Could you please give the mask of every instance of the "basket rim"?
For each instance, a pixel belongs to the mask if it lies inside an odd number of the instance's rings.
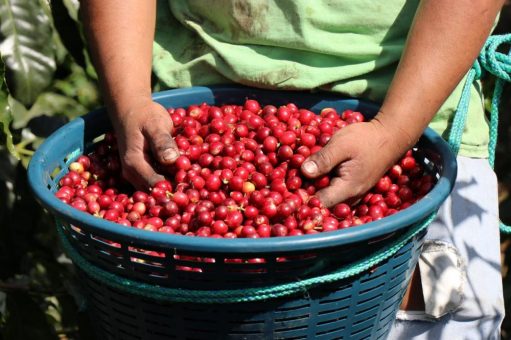
[[[28,171],[29,185],[40,203],[57,217],[90,232],[106,237],[112,237],[117,241],[130,243],[133,239],[137,241],[137,245],[145,245],[156,248],[175,248],[181,250],[198,252],[258,254],[276,252],[283,253],[330,248],[374,239],[408,227],[424,219],[437,210],[450,193],[454,185],[457,171],[456,159],[446,141],[428,126],[420,138],[425,138],[435,146],[443,161],[440,177],[432,190],[419,201],[406,209],[383,219],[358,226],[325,233],[297,236],[278,237],[255,239],[221,239],[194,237],[148,231],[125,226],[101,219],[75,209],[56,198],[52,192],[44,185],[45,181],[44,166],[46,162],[46,154],[68,137],[67,129],[84,129],[86,120],[96,119],[107,112],[104,108],[99,108],[70,122],[60,128],[44,141],[34,154],[29,164]],[[262,90],[240,86],[213,86],[209,87],[196,87],[164,91],[153,94],[153,100],[160,103],[185,94],[208,95],[212,96],[223,91],[241,94],[255,91],[262,94],[266,93],[285,92],[281,91]],[[320,98],[342,101],[352,101],[357,104],[363,104],[377,111],[379,105],[367,101],[344,97],[330,93],[319,93]],[[290,97],[297,96],[295,92],[286,92]],[[304,95],[319,96],[306,91]]]

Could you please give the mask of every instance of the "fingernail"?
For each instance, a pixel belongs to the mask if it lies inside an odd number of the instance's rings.
[[[308,161],[304,163],[303,164],[303,169],[308,173],[312,175],[317,173],[318,171],[318,167],[316,163],[312,161]]]
[[[177,152],[175,150],[171,149],[168,149],[163,152],[162,156],[165,161],[171,161],[177,158],[178,156]]]

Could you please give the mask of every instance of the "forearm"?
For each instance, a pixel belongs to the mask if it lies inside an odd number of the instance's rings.
[[[468,0],[453,1],[445,0],[423,0],[420,4],[399,65],[386,97],[377,118],[382,124],[401,136],[402,150],[406,150],[415,143],[441,106],[470,68],[488,36],[497,14],[504,1],[482,0],[478,1]]]
[[[150,98],[151,92],[152,43],[154,38],[156,7],[156,0],[83,0],[81,4],[84,24],[94,63],[97,69],[106,104],[112,113],[127,112],[136,100]]]
[[[99,77],[104,97],[117,137],[123,177],[137,188],[146,190],[157,182],[165,178],[154,170],[153,160],[166,164],[171,164],[178,158],[179,152],[171,135],[173,125],[165,108],[151,100],[151,82],[152,44],[154,37],[156,14],[156,0],[81,0],[83,19],[92,55]]]

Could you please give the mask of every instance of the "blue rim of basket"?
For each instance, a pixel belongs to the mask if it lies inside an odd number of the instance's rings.
[[[59,200],[44,184],[45,175],[43,169],[45,161],[44,155],[49,152],[65,138],[65,127],[84,128],[84,120],[104,113],[104,109],[98,109],[74,120],[62,127],[45,140],[32,157],[28,170],[29,184],[40,203],[57,217],[90,232],[118,241],[129,242],[136,239],[137,244],[163,249],[174,248],[181,251],[247,254],[261,254],[273,252],[284,253],[330,248],[370,240],[407,228],[416,222],[427,218],[431,213],[435,212],[450,193],[455,181],[457,170],[456,160],[447,143],[435,132],[428,127],[422,135],[434,144],[443,161],[441,175],[432,191],[411,207],[383,219],[358,226],[326,233],[276,238],[248,239],[220,239],[193,237],[153,232],[120,225],[77,210]],[[165,101],[172,97],[179,97],[182,93],[190,94],[209,91],[214,99],[216,91],[252,91],[262,94],[276,92],[237,86],[213,86],[209,87],[198,87],[165,91],[153,94],[153,99],[158,102]],[[370,102],[338,96],[328,93],[313,93],[329,100],[353,100],[362,103],[374,110],[378,105]]]

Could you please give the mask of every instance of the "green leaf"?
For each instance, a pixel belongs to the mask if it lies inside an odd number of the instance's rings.
[[[78,101],[82,105],[90,110],[90,109],[98,107],[99,93],[97,84],[88,77],[83,68],[79,67],[76,63],[69,66],[71,73],[66,79],[60,80],[55,80],[53,87],[59,92]]]
[[[85,114],[88,110],[74,99],[60,94],[50,92],[45,92],[40,95],[32,107],[27,111],[23,113],[19,109],[20,114],[14,114],[13,128],[20,129],[26,126],[31,119],[45,114],[46,115],[51,116],[60,114],[72,118]]]
[[[8,102],[12,118],[12,124],[14,129],[15,129],[19,128],[15,126],[17,121],[21,120],[28,114],[28,110],[26,109],[24,105],[17,100],[11,95],[9,95],[8,98]]]
[[[6,147],[12,155],[19,159],[19,156],[16,151],[13,144],[12,134],[10,130],[10,124],[12,121],[12,115],[11,110],[8,99],[9,97],[9,92],[5,80],[5,69],[4,64],[2,59],[0,57],[0,82],[1,80],[0,97],[0,141],[5,142]]]
[[[79,0],[62,0],[69,13],[70,16],[74,21],[79,22],[78,13],[80,5]]]
[[[49,18],[38,1],[30,0],[0,0],[0,31],[5,39],[0,45],[0,51],[7,67],[9,88],[13,96],[28,107],[35,101],[38,94],[51,83],[56,66],[52,38],[52,26]]]

